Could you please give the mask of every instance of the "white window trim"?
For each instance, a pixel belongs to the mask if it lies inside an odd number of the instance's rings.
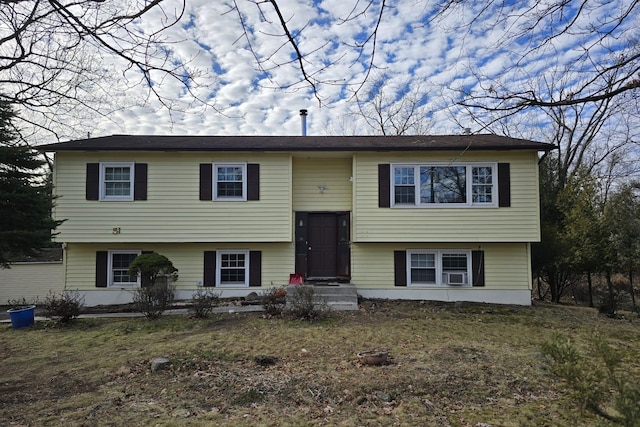
[[[142,252],[139,250],[108,250],[107,281],[107,287],[124,288],[132,288],[141,286],[141,279],[139,274],[136,282],[131,282],[114,284],[113,279],[113,254],[133,254],[140,255]]]
[[[426,163],[395,163],[391,164],[390,182],[390,195],[391,207],[398,208],[430,208],[428,209],[439,208],[491,208],[498,207],[497,162],[467,162],[463,163],[459,162],[430,162]],[[420,203],[420,167],[430,167],[438,167],[446,166],[455,167],[465,167],[466,181],[466,203]],[[403,204],[395,202],[395,191],[394,172],[396,167],[414,167],[415,204]],[[492,167],[492,203],[473,203],[472,180],[472,167]]]
[[[249,250],[216,250],[216,287],[249,287],[250,261]],[[245,272],[245,279],[244,283],[222,283],[221,279],[222,261],[222,255],[226,254],[243,254],[245,258],[245,264],[244,268]]]
[[[100,164],[99,191],[101,201],[133,201],[134,199],[135,168],[135,162],[105,162]],[[105,169],[108,167],[130,167],[130,192],[128,196],[106,196],[105,173]]]
[[[406,251],[406,280],[407,286],[414,287],[449,287],[453,288],[472,287],[472,257],[471,250],[451,249],[412,249]],[[462,254],[466,255],[467,261],[467,269],[466,273],[467,283],[459,285],[451,285],[443,282],[442,254]],[[436,282],[428,284],[426,283],[411,283],[411,254],[435,254],[436,278]]]
[[[227,162],[221,162],[219,163],[213,163],[213,193],[212,197],[214,201],[247,201],[247,163]],[[226,197],[218,196],[217,178],[218,174],[217,171],[218,167],[241,167],[243,176],[242,187],[242,197]]]

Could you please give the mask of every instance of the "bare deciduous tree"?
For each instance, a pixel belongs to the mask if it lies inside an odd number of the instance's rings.
[[[178,57],[164,30],[180,24],[187,0],[5,0],[0,6],[0,99],[20,105],[20,118],[42,127],[68,126],[69,119],[77,116],[79,106],[93,114],[107,114],[118,107],[126,97],[117,97],[128,88],[146,86],[148,95],[170,110],[177,108],[175,102],[160,91],[161,83],[167,79],[178,83],[199,103],[209,105],[212,101],[199,96],[200,72],[191,67],[188,59]],[[460,97],[454,101],[469,108],[502,112],[503,117],[525,109],[590,104],[627,95],[637,96],[640,85],[640,31],[635,23],[640,20],[640,3],[632,0],[551,0],[547,2],[514,2],[506,0],[445,0],[439,3],[418,0],[413,7],[416,12],[411,22],[414,28],[427,25],[436,32],[453,20],[456,26],[445,29],[462,37],[475,31],[494,31],[495,52],[518,52],[515,60],[505,61],[503,67],[491,74],[470,63],[477,83],[458,88]],[[338,25],[354,27],[347,39],[318,42],[321,38],[311,37],[318,27],[318,22],[299,23],[293,5],[275,0],[232,0],[228,13],[236,13],[242,29],[238,36],[252,53],[259,69],[267,78],[274,78],[274,70],[286,66],[295,67],[299,79],[274,82],[275,87],[292,89],[309,88],[321,104],[320,88],[328,85],[349,86],[362,101],[368,80],[375,81],[376,72],[387,60],[379,52],[386,22],[394,17],[396,5],[384,0],[353,0],[350,7],[325,12],[316,20],[337,19]],[[561,92],[549,92],[537,84],[539,74],[551,76],[544,70],[530,74],[526,64],[545,55],[552,57],[567,44],[565,37],[578,42],[573,47],[574,58],[561,71],[566,77],[582,76]],[[358,71],[353,73],[357,80],[346,81],[325,71],[343,60]],[[273,37],[281,41],[279,47],[261,50],[261,41]],[[258,12],[259,24],[249,18]],[[119,72],[121,76],[115,86],[112,79]]]
[[[128,95],[123,94],[129,88],[142,86],[147,88],[147,97],[153,97],[168,109],[174,108],[173,101],[162,94],[158,89],[161,80],[172,79],[178,82],[197,99],[195,92],[200,74],[189,67],[188,59],[177,57],[169,42],[163,38],[163,30],[177,24],[183,15],[185,3],[171,3],[169,7],[164,0],[137,0],[124,2],[115,0],[4,0],[0,6],[0,100],[18,106],[20,118],[37,127],[44,127],[48,130],[68,126],[70,118],[78,113],[78,107],[95,114],[105,115],[122,104]],[[155,28],[152,32],[144,31],[141,21],[152,22]],[[113,77],[117,73],[121,75],[115,85]]]
[[[551,93],[537,90],[533,87],[516,89],[500,83],[498,79],[487,76],[483,79],[484,93],[468,93],[464,101],[466,105],[505,111],[519,110],[531,107],[557,107],[597,102],[616,97],[627,92],[636,92],[640,86],[640,50],[637,27],[634,23],[638,21],[640,13],[640,3],[633,1],[604,2],[597,0],[555,0],[547,2],[532,2],[517,6],[506,0],[485,0],[472,20],[461,25],[460,30],[473,26],[476,22],[488,17],[494,26],[506,28],[495,49],[501,49],[517,39],[522,49],[519,60],[500,74],[520,68],[528,59],[552,52],[559,53],[564,37],[579,41],[576,50],[580,52],[564,69],[565,75],[582,75],[582,79],[566,91]],[[441,6],[440,18],[449,14],[460,14],[464,8],[471,6],[475,3],[468,0],[448,0]]]
[[[322,50],[331,43],[306,49],[301,40],[307,25],[295,30],[290,24],[290,19],[294,12],[281,7],[277,0],[249,0],[248,3],[255,6],[263,20],[275,27],[274,33],[259,35],[282,38],[282,43],[277,51],[261,54],[254,46],[259,43],[255,38],[255,32],[245,20],[243,11],[246,4],[238,0],[233,0],[233,9],[237,14],[243,29],[243,36],[261,71],[267,73],[284,65],[292,65],[297,68],[300,74],[300,80],[285,85],[277,84],[281,88],[297,87],[305,83],[309,85],[319,103],[323,105],[323,101],[319,94],[319,87],[325,85],[345,85],[344,81],[329,80],[318,77],[320,73],[346,56],[342,55],[337,59],[328,59],[324,57],[320,63],[313,64],[309,60],[309,55]],[[364,61],[365,65],[365,76],[358,82],[354,83],[357,93],[369,79],[371,73],[377,69],[375,62],[379,28],[382,22],[387,8],[387,0],[373,0],[359,1],[355,0],[347,14],[339,19],[339,25],[355,25],[356,21],[364,21],[368,24],[366,34],[357,40],[347,40],[335,41],[343,44],[346,48],[355,50],[357,54],[351,65]],[[277,59],[275,53],[288,45],[293,52],[282,60]]]
[[[380,74],[367,83],[366,90],[355,94],[355,100],[353,116],[364,121],[376,134],[389,135],[399,135],[412,134],[417,135],[426,134],[431,126],[428,107],[428,97],[420,85],[412,87],[410,82],[392,82],[387,74]]]
[[[547,288],[554,302],[558,302],[565,292],[585,275],[591,284],[591,275],[605,271],[601,261],[604,257],[600,250],[608,244],[598,225],[607,196],[611,188],[627,179],[630,165],[635,164],[638,157],[632,148],[635,136],[624,119],[633,113],[625,99],[629,95],[621,95],[615,98],[605,98],[593,103],[565,105],[538,109],[538,114],[542,114],[550,124],[546,140],[557,144],[558,150],[550,154],[541,165],[540,173],[541,179],[541,226],[542,242],[533,245],[533,268],[538,279],[538,289]],[[564,92],[567,81],[546,81],[548,92]]]
[[[535,107],[556,107],[597,102],[631,92],[636,93],[640,85],[640,35],[636,24],[640,19],[640,3],[636,1],[564,0],[553,0],[546,2],[514,2],[506,0],[448,0],[435,4],[423,0],[415,3],[416,16],[415,25],[436,25],[455,17],[456,25],[447,29],[460,35],[470,34],[482,21],[485,28],[502,29],[502,34],[496,39],[494,49],[498,52],[516,49],[521,52],[518,59],[493,76],[476,73],[481,90],[466,92],[460,102],[466,106],[507,112]],[[252,0],[248,2],[258,8],[265,21],[270,23],[280,30],[268,35],[283,38],[281,48],[288,44],[293,51],[288,63],[293,64],[300,70],[300,82],[307,82],[320,102],[318,87],[324,84],[341,83],[321,80],[316,76],[324,69],[332,65],[331,61],[313,64],[309,58],[310,54],[326,46],[315,47],[313,51],[305,49],[303,38],[305,27],[292,30],[289,20],[294,11],[282,6],[277,0]],[[565,68],[565,74],[587,76],[580,83],[561,93],[551,93],[520,85],[515,87],[499,78],[506,75],[526,79],[532,76],[518,74],[528,60],[560,52],[566,37],[579,41],[574,51],[579,52]],[[341,25],[358,24],[364,29],[358,41],[340,41],[347,48],[357,49],[357,60],[365,66],[365,76],[356,85],[358,93],[376,69],[376,50],[379,46],[379,29],[392,6],[384,0],[354,0],[348,14],[342,18]],[[261,55],[251,48],[258,63],[265,72],[286,64],[273,61],[272,55]],[[244,35],[251,45],[253,32],[242,19],[242,8],[238,0],[233,0],[244,29]]]

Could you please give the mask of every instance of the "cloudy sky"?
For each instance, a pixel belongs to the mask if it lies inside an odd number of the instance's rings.
[[[487,2],[469,1],[437,17],[439,0],[387,1],[375,40],[375,54],[372,58],[373,39],[367,39],[376,26],[381,3],[352,0],[278,0],[279,8],[304,57],[305,69],[316,83],[316,92],[303,80],[291,46],[285,40],[274,8],[269,4],[258,6],[251,0],[222,1],[188,0],[181,20],[161,33],[165,52],[169,52],[171,65],[187,64],[197,78],[187,91],[181,81],[152,72],[153,89],[164,99],[164,105],[140,82],[140,74],[133,70],[123,72],[124,63],[103,55],[99,57],[100,66],[111,74],[87,92],[103,103],[105,114],[101,116],[80,107],[68,113],[67,126],[58,128],[58,140],[115,134],[298,135],[300,131],[299,109],[308,109],[308,133],[316,135],[361,134],[377,133],[355,114],[355,93],[364,100],[372,93],[369,84],[362,85],[367,75],[372,82],[382,78],[384,95],[390,100],[409,95],[419,98],[424,127],[429,133],[456,134],[468,126],[474,133],[484,130],[465,110],[455,106],[463,91],[481,95],[505,88],[538,88],[540,76],[550,83],[562,78],[568,88],[585,78],[585,64],[606,60],[637,34],[633,18],[615,29],[615,36],[600,44],[595,29],[613,27],[609,18],[627,7],[631,0],[591,0],[570,31],[539,47],[539,41],[566,23],[575,9],[569,8],[549,20],[536,21],[547,3],[536,0]],[[181,8],[181,0],[168,0],[129,27],[138,33],[153,34]],[[513,136],[542,139],[536,129],[514,126]],[[526,119],[544,126],[544,116]],[[591,49],[591,59],[584,56],[586,46]]]

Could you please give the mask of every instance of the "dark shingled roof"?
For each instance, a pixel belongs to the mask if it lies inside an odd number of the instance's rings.
[[[48,152],[71,151],[278,151],[282,152],[301,151],[388,151],[447,150],[525,150],[548,151],[557,147],[551,144],[487,134],[481,135],[386,136],[167,136],[145,135],[117,135],[77,140],[38,146],[38,150]]]
[[[63,258],[63,251],[62,247],[55,247],[51,248],[44,248],[37,250],[37,254],[32,257],[26,256],[15,258],[10,259],[9,263],[51,263],[62,262]]]

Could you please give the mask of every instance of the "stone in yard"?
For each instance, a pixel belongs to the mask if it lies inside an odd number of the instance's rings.
[[[249,302],[255,302],[260,300],[260,296],[255,292],[250,292],[245,298],[246,301]]]
[[[377,391],[375,394],[378,399],[384,402],[391,402],[392,400],[391,396],[387,393],[383,391]]]
[[[151,362],[151,371],[154,372],[167,368],[171,362],[170,363],[170,359],[162,357],[158,357],[160,358],[154,358]]]

